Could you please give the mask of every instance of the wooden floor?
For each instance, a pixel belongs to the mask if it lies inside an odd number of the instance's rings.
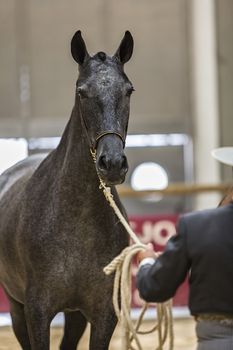
[[[192,350],[196,349],[195,324],[193,320],[189,318],[190,319],[175,320],[174,324],[175,338],[175,345],[174,350]],[[16,340],[11,328],[9,327],[0,327],[0,350],[19,350],[21,349]],[[58,327],[53,327],[51,331],[51,350],[58,350],[62,334],[62,329]],[[142,343],[143,345],[143,350],[155,350],[156,346],[156,334],[151,335],[144,335]],[[121,350],[121,342],[119,329],[117,328],[113,336],[110,347],[110,350]],[[87,329],[83,338],[80,343],[79,350],[88,350],[89,329]],[[144,324],[146,328],[152,325],[149,321]]]

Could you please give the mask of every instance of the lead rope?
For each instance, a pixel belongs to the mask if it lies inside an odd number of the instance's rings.
[[[106,199],[123,225],[134,243],[133,245],[127,247],[104,268],[105,275],[109,275],[115,272],[115,276],[113,290],[113,303],[116,315],[121,325],[122,341],[122,350],[135,350],[132,344],[133,340],[135,341],[138,350],[143,350],[138,334],[148,334],[158,330],[158,346],[155,350],[163,350],[168,338],[168,349],[172,350],[174,345],[173,319],[172,316],[172,301],[157,304],[157,324],[152,329],[145,331],[140,331],[140,327],[145,313],[148,307],[147,303],[144,304],[136,324],[133,323],[130,316],[131,304],[131,265],[133,257],[142,250],[146,250],[146,245],[142,244],[139,239],[133,231],[117,206],[115,202],[110,188],[103,181],[98,174],[100,185],[99,187],[103,192]],[[94,162],[96,162],[96,152],[90,149],[91,154]]]

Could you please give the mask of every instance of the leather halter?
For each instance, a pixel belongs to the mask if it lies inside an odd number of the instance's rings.
[[[124,136],[120,133],[116,131],[112,130],[107,130],[103,131],[95,137],[95,140],[94,145],[90,138],[88,132],[88,130],[86,122],[81,110],[81,106],[79,94],[77,93],[79,101],[78,100],[79,107],[79,111],[81,119],[82,124],[85,131],[90,149],[91,153],[94,154],[96,153],[96,149],[98,141],[103,137],[107,135],[114,135],[118,136],[121,140],[123,144],[123,149],[125,146],[125,134]]]
[[[106,130],[108,131],[104,131],[99,134],[96,138],[95,140],[96,144],[97,144],[100,139],[104,136],[111,134],[117,135],[121,140],[123,144],[124,147],[125,145],[125,140],[123,136],[118,132],[113,131],[111,130]]]

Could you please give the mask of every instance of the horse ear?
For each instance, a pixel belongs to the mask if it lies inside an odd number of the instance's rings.
[[[88,52],[87,51],[86,46],[81,34],[81,32],[79,29],[74,35],[71,41],[71,52],[74,59],[78,64],[82,65],[84,62],[89,56]]]
[[[124,36],[117,51],[116,50],[115,57],[117,57],[119,59],[122,64],[128,62],[132,55],[133,51],[134,43],[133,38],[130,32],[128,31],[126,31]]]

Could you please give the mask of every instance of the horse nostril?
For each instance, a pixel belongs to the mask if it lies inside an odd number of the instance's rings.
[[[98,163],[98,167],[102,170],[108,170],[109,166],[109,163],[105,155],[103,155],[99,158]]]
[[[123,156],[122,157],[121,169],[123,169],[127,171],[128,169],[128,164],[126,156],[125,155]]]

